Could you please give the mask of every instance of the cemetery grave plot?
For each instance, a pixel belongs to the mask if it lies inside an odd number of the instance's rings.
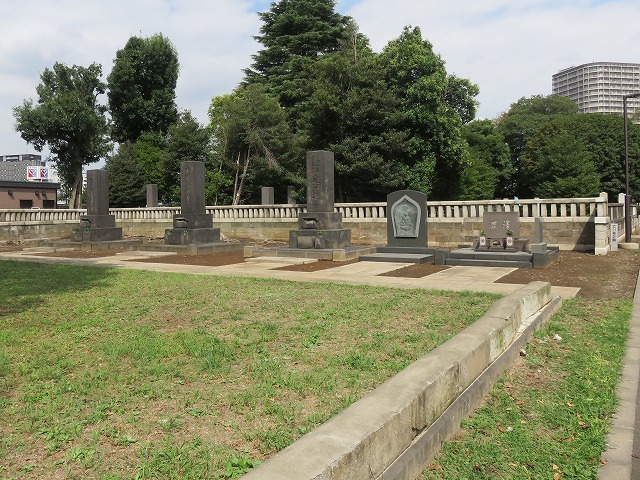
[[[580,287],[579,297],[596,298],[633,298],[640,262],[640,254],[631,250],[620,250],[604,256],[596,256],[591,253],[566,251],[560,252],[560,261],[544,269],[518,269],[497,281],[501,283],[527,284],[533,281],[547,281],[556,286]],[[220,266],[244,262],[242,251],[193,256],[179,255],[137,261],[210,266]],[[417,278],[426,276],[450,267],[427,264],[409,266],[384,274],[389,276]],[[314,271],[346,265],[342,262],[319,261],[307,264],[295,265],[281,268],[291,271]],[[46,255],[73,258],[91,258],[113,255],[113,251],[98,252],[84,251],[68,251]],[[0,252],[21,250],[25,245],[15,242],[0,244]]]

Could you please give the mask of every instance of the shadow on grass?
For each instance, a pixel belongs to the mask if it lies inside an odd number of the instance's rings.
[[[40,303],[43,296],[58,293],[80,291],[92,288],[117,273],[112,269],[97,267],[92,267],[0,260],[0,317],[24,311]]]

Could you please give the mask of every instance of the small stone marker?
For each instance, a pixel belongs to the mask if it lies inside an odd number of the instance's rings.
[[[274,187],[262,187],[261,190],[261,205],[273,205],[275,204],[274,193]]]
[[[617,251],[618,249],[618,225],[616,222],[612,222],[611,225],[611,233],[610,250],[613,251]]]
[[[293,186],[287,186],[287,204],[291,205],[296,204],[296,201],[294,197],[295,187]]]
[[[427,240],[426,207],[427,197],[424,193],[412,190],[403,190],[390,193],[387,197],[387,246],[410,247],[427,247]]]

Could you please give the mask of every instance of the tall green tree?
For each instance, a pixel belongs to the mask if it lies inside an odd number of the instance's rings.
[[[384,64],[363,44],[356,55],[348,48],[322,57],[314,64],[305,112],[301,117],[304,126],[301,130],[308,139],[310,150],[327,149],[335,153],[335,189],[337,201],[384,200],[388,192],[401,188],[405,185],[406,168],[402,161],[409,132],[395,127],[402,117],[399,113],[400,101],[390,90],[384,80]]]
[[[144,172],[136,155],[134,147],[129,141],[119,145],[117,152],[106,160],[105,166],[109,173],[109,202],[111,207],[129,208],[144,207],[146,203],[146,193]]]
[[[309,68],[320,56],[339,50],[344,43],[349,34],[354,34],[350,18],[335,12],[335,0],[280,0],[271,4],[270,11],[258,14],[263,22],[259,35],[254,38],[265,47],[253,55],[254,63],[245,71],[247,83],[261,83],[267,86],[268,92],[274,95],[282,106],[287,110],[291,124],[295,129],[298,112],[304,108],[306,85],[311,80]]]
[[[521,173],[521,160],[527,143],[533,136],[541,125],[555,117],[560,116],[578,114],[577,104],[567,97],[555,95],[545,96],[538,95],[527,98],[522,98],[510,106],[509,111],[497,118],[497,128],[503,135],[511,151],[511,159],[513,167],[513,175],[507,192],[508,196],[517,195],[521,197],[531,196],[531,190],[526,186],[527,180]]]
[[[381,54],[381,58],[386,67],[386,80],[391,90],[401,101],[400,110],[404,117],[402,124],[410,133],[410,140],[407,146],[408,186],[426,193],[436,199],[456,198],[459,194],[461,177],[465,167],[465,146],[461,130],[464,121],[475,117],[475,96],[478,92],[477,87],[468,82],[448,75],[442,59],[434,52],[431,44],[422,38],[421,29],[406,27],[400,37],[388,43]]]
[[[180,202],[180,166],[183,161],[200,161],[207,165],[211,164],[212,145],[210,131],[199,123],[192,115],[190,111],[186,110],[180,114],[177,124],[169,126],[166,138],[166,144],[161,163],[161,181],[159,186],[162,200],[171,203]]]
[[[266,185],[277,186],[302,183],[301,176],[304,160],[297,138],[292,132],[286,121],[285,113],[274,96],[269,94],[263,85],[254,84],[239,87],[231,94],[220,96],[213,99],[209,110],[210,124],[214,140],[215,155],[221,171],[226,171],[233,180],[232,202],[234,205],[244,203],[247,199],[256,201],[259,197],[259,188]]]
[[[170,40],[160,33],[147,38],[131,37],[123,49],[117,51],[112,71],[107,78],[109,106],[113,124],[113,138],[119,142],[135,142],[143,132],[166,133],[171,125],[178,121],[178,112],[175,100],[175,92],[179,71],[178,55]]]
[[[24,140],[32,144],[40,152],[47,144],[64,185],[70,186],[70,208],[80,208],[82,188],[82,166],[98,161],[112,149],[108,136],[108,125],[105,116],[106,108],[98,103],[98,96],[105,93],[105,86],[101,79],[101,66],[93,63],[88,67],[75,66],[69,67],[61,63],[55,63],[52,69],[46,68],[41,75],[41,82],[36,88],[39,100],[35,105],[32,100],[25,100],[22,105],[14,108],[13,112],[16,119],[16,129]]]
[[[494,123],[490,120],[478,120],[466,124],[463,128],[463,135],[468,145],[469,163],[462,176],[462,188],[460,199],[468,200],[501,198],[506,196],[508,185],[512,175],[512,167],[509,147],[507,146],[501,133],[497,131]]]

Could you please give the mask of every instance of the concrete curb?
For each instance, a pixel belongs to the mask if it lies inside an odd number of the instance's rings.
[[[442,444],[452,437],[460,429],[460,421],[472,414],[475,409],[479,407],[492,388],[495,383],[504,372],[509,369],[533,335],[536,330],[561,308],[563,300],[559,297],[555,297],[552,301],[542,308],[503,354],[498,357],[447,409],[427,430],[417,437],[413,444],[376,480],[394,480],[416,478],[425,467],[433,458],[440,448]]]
[[[472,405],[483,390],[491,387],[490,380],[498,377],[500,368],[507,368],[510,356],[506,355],[495,368],[496,372],[490,371],[471,390],[467,389],[507,350],[518,352],[519,348],[512,347],[514,338],[523,339],[522,328],[540,322],[546,315],[537,313],[551,302],[548,312],[558,308],[562,300],[557,299],[552,302],[550,284],[545,282],[534,282],[498,301],[476,322],[442,345],[412,364],[342,412],[274,456],[241,478],[248,480],[285,480],[328,479],[335,480],[409,478],[418,476],[426,463],[421,461],[436,451],[422,452],[422,448],[431,446],[437,449],[444,440],[439,433],[422,435],[432,426],[436,424],[442,415],[463,392],[468,392],[459,403]],[[450,431],[454,418],[441,421]],[[454,412],[455,422],[461,420]],[[420,440],[425,445],[417,446]]]
[[[607,440],[607,449],[602,456],[606,463],[599,470],[598,480],[624,480],[631,479],[633,459],[634,430],[636,422],[638,395],[638,387],[640,375],[640,275],[636,285],[629,328],[629,334],[621,377],[616,390],[619,401],[619,405],[616,413],[612,420],[612,425]]]

